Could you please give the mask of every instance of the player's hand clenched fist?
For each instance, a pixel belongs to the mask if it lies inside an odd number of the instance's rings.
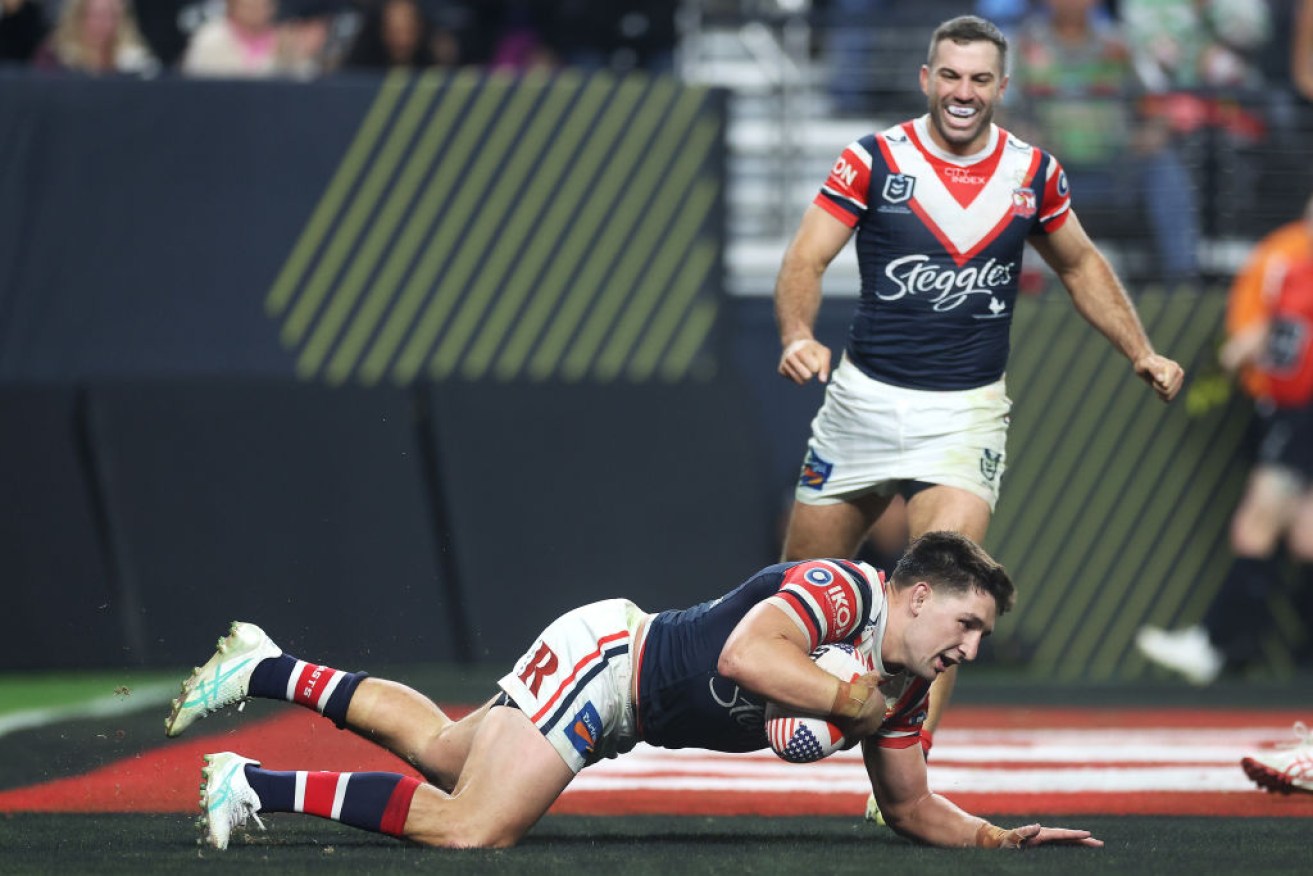
[[[814,377],[821,383],[827,383],[830,374],[831,352],[829,348],[812,338],[802,338],[785,345],[778,368],[780,374],[800,385],[804,384]]]
[[[1135,361],[1134,366],[1137,375],[1152,387],[1163,402],[1170,402],[1180,390],[1184,379],[1184,371],[1177,362],[1157,354],[1150,354]]]

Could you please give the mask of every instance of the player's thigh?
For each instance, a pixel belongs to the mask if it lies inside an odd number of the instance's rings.
[[[426,808],[407,827],[407,836],[427,844],[447,846],[503,846],[515,844],[545,813],[573,779],[574,772],[532,722],[517,707],[499,706],[488,709],[477,723],[465,761],[465,767],[449,799],[431,798],[425,802]]]
[[[988,502],[978,495],[960,488],[943,485],[935,485],[919,491],[908,500],[907,507],[909,535],[914,539],[927,532],[945,530],[958,532],[979,543],[983,541],[991,519],[991,510]]]
[[[795,501],[791,512],[781,559],[788,561],[825,557],[848,558],[854,554],[867,530],[889,503],[889,498],[872,493],[855,499],[819,504],[812,504]]]
[[[1292,472],[1280,467],[1260,465],[1251,472],[1244,494],[1232,518],[1230,532],[1233,551],[1240,556],[1265,556],[1270,554],[1295,513],[1299,495],[1299,485]]]

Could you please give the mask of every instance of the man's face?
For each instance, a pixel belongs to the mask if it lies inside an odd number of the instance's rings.
[[[995,106],[1005,91],[1007,80],[1001,68],[998,48],[991,42],[982,40],[961,45],[950,40],[940,40],[930,65],[922,66],[920,77],[921,87],[927,97],[932,136],[940,146],[955,154],[966,155],[979,151],[987,143],[988,127],[993,117]]]
[[[83,36],[86,41],[95,46],[106,46],[112,43],[116,36],[120,25],[123,11],[122,0],[88,0],[83,10]]]
[[[234,22],[244,29],[254,33],[262,32],[271,25],[277,11],[276,0],[230,0],[228,8],[229,14]]]
[[[991,633],[995,625],[997,610],[995,598],[975,588],[961,595],[931,589],[926,585],[916,585],[925,591],[912,594],[911,607],[913,615],[903,638],[904,668],[913,674],[931,681],[951,666],[976,659],[983,637]]]
[[[392,0],[383,7],[382,24],[383,39],[394,59],[400,61],[407,61],[412,57],[422,35],[422,28],[419,9],[409,0]]]

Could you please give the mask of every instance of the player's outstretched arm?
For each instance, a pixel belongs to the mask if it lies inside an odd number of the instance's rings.
[[[1184,371],[1178,363],[1155,352],[1132,302],[1108,261],[1097,249],[1073,212],[1058,230],[1049,235],[1031,237],[1031,244],[1057,274],[1069,293],[1078,312],[1107,338],[1132,364],[1137,375],[1153,388],[1163,402],[1171,401],[1180,390],[1184,380]]]
[[[898,749],[880,748],[872,738],[863,742],[864,758],[880,810],[887,824],[900,835],[931,845],[949,847],[1012,848],[1022,849],[1044,844],[1065,844],[1100,847],[1104,844],[1084,830],[1045,827],[1035,824],[1017,828],[1002,828],[964,811],[947,799],[929,790],[926,765],[919,745]]]

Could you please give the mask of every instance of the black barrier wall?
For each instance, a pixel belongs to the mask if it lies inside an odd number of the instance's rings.
[[[7,73],[0,84],[0,460],[6,499],[0,545],[11,635],[0,648],[0,667],[179,664],[235,616],[267,621],[288,648],[373,660],[512,660],[553,613],[587,599],[626,594],[657,609],[709,596],[751,571],[769,547],[773,506],[751,498],[749,514],[730,513],[708,493],[744,499],[760,486],[745,393],[718,373],[724,103],[718,93],[645,76],[504,76],[465,71],[307,83],[92,80]]]

